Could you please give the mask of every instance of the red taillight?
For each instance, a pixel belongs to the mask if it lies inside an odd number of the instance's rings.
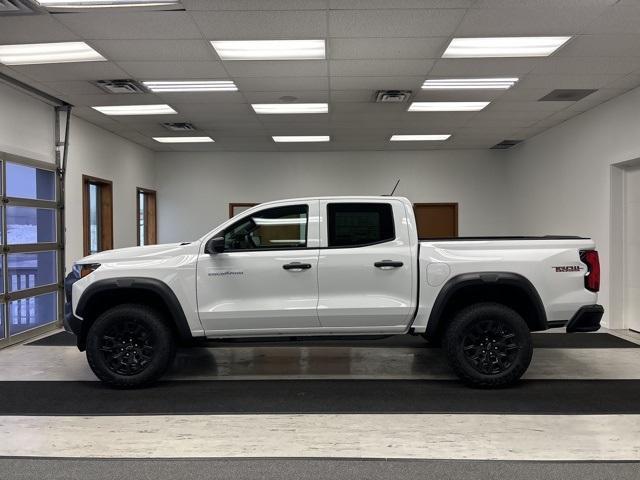
[[[599,256],[597,250],[585,250],[580,252],[580,258],[587,266],[587,272],[585,275],[585,288],[593,292],[598,292],[600,288],[600,269]]]

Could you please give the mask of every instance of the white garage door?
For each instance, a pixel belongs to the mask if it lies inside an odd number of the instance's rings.
[[[625,279],[624,302],[624,318],[626,327],[640,332],[640,215],[640,166],[626,170],[625,179]]]

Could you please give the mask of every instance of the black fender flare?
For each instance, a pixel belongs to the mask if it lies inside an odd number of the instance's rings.
[[[435,337],[444,320],[443,314],[449,302],[459,290],[472,286],[501,285],[519,288],[529,297],[535,309],[535,324],[531,330],[544,330],[548,329],[546,313],[541,299],[536,289],[530,281],[522,275],[510,272],[480,272],[460,274],[447,281],[440,291],[430,313],[425,334],[428,337]]]
[[[165,283],[157,279],[141,277],[121,277],[117,278],[99,280],[91,284],[82,294],[76,307],[76,314],[80,317],[84,318],[92,299],[98,295],[110,291],[116,291],[120,289],[125,289],[128,291],[141,291],[152,292],[160,297],[170,314],[170,319],[175,326],[179,336],[179,340],[184,342],[192,340],[192,333],[182,307],[175,294],[171,288]],[[85,330],[83,337],[87,334]]]

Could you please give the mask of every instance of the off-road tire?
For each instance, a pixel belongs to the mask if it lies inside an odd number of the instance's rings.
[[[450,364],[462,381],[468,385],[480,388],[498,388],[516,383],[527,369],[531,361],[533,351],[531,335],[528,327],[522,316],[512,309],[499,303],[479,303],[467,307],[458,312],[444,332],[443,345]]]
[[[153,308],[138,304],[121,304],[103,312],[90,327],[86,340],[86,356],[91,369],[103,383],[116,388],[136,388],[149,385],[159,379],[172,364],[175,354],[175,342],[172,331],[162,314]]]

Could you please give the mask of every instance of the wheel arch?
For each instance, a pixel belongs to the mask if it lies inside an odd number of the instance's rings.
[[[150,305],[166,313],[166,319],[180,342],[185,343],[193,339],[192,334],[182,306],[171,288],[165,283],[157,279],[136,277],[117,278],[100,280],[93,283],[83,292],[76,307],[76,314],[83,319],[80,335],[78,337],[78,347],[83,351],[86,346],[86,336],[92,324],[99,315],[111,307],[125,303],[133,303]]]
[[[522,275],[510,272],[483,272],[481,273],[466,273],[451,278],[441,289],[435,301],[428,320],[425,337],[435,339],[440,338],[447,324],[458,311],[465,307],[475,303],[484,302],[496,302],[511,307],[523,317],[528,326],[530,331],[539,331],[548,329],[546,313],[541,299],[536,289],[530,281]]]

